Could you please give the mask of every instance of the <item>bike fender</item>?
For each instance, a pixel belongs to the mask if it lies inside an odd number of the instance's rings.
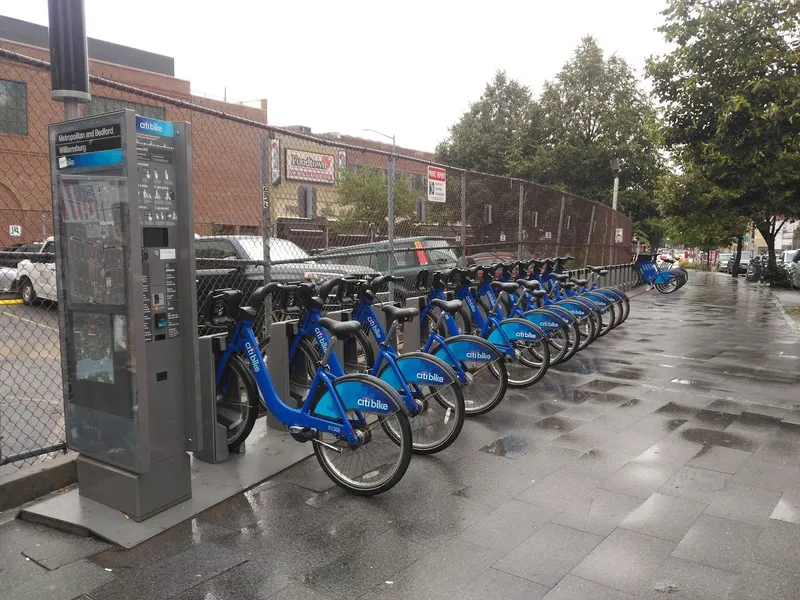
[[[562,308],[555,304],[546,306],[538,310],[545,310],[550,312],[558,316],[564,323],[568,325],[572,325],[576,320],[574,316],[570,312],[563,308]]]
[[[493,346],[487,342],[480,343],[467,337],[456,336],[445,340],[446,348],[440,346],[433,355],[447,363],[454,368],[458,366],[454,362],[461,362],[465,361],[476,362],[493,362],[501,357],[500,352]]]
[[[525,319],[511,318],[500,322],[499,326],[492,330],[487,339],[488,343],[504,345],[506,344],[503,334],[511,341],[539,341],[546,337],[543,331],[538,327]]]
[[[558,303],[558,305],[566,310],[575,317],[578,318],[589,316],[590,312],[588,308],[582,304],[573,300],[566,300]]]
[[[584,297],[598,304],[603,307],[608,306],[611,301],[606,297],[604,295],[595,293],[596,292],[587,293],[581,296]]]
[[[405,384],[410,384],[432,386],[444,386],[452,384],[455,379],[438,360],[432,358],[428,355],[421,352],[415,352],[402,355],[396,358],[395,361],[402,376]],[[394,370],[389,364],[378,377],[394,389],[401,389],[403,386]]]
[[[541,311],[540,309],[536,309],[524,313],[524,318],[528,321],[534,324],[546,332],[559,330],[565,325],[554,313],[547,311]]]
[[[667,272],[659,272],[656,276],[653,282],[655,284],[662,284],[667,283],[671,281],[677,277],[673,272],[665,271]]]
[[[342,402],[346,411],[364,411],[386,415],[391,414],[398,408],[405,408],[401,406],[396,408],[395,402],[387,393],[375,386],[367,385],[357,379],[334,382],[334,387]],[[330,392],[326,391],[314,406],[313,413],[324,418],[339,419],[340,415],[336,405],[338,401],[332,396]]]

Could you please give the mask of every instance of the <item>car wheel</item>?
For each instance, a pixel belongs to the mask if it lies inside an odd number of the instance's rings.
[[[22,298],[24,304],[29,305],[33,304],[36,298],[36,293],[30,280],[26,278],[23,281],[20,287],[20,294]]]

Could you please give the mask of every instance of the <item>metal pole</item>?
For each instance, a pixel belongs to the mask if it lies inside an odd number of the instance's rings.
[[[460,180],[461,184],[461,237],[462,255],[466,262],[466,247],[467,249],[466,240],[466,172],[462,172]]]
[[[614,178],[613,187],[612,208],[615,212],[617,209],[617,202],[618,194],[619,178],[618,174],[615,174]]]
[[[260,143],[261,163],[260,167],[261,187],[261,207],[263,262],[264,284],[269,283],[271,279],[270,238],[271,220],[270,211],[271,197],[270,158],[270,144],[267,135],[261,137]],[[269,335],[272,312],[271,305],[265,306],[264,331],[265,340]],[[268,302],[272,301],[271,297]]]
[[[79,114],[78,103],[75,99],[70,98],[64,100],[64,108],[65,120],[71,120],[79,118]]]
[[[46,223],[46,214],[43,210],[41,214],[42,238],[42,241],[46,240],[47,236]]]
[[[388,195],[387,228],[388,248],[389,254],[388,259],[388,271],[391,276],[394,271],[394,254],[395,250],[394,245],[394,191],[396,151],[395,137],[393,134],[392,139],[392,153],[389,160],[388,179]],[[394,301],[394,284],[390,282],[388,288],[390,301]]]
[[[566,198],[562,195],[561,207],[560,212],[558,230],[556,242],[555,255],[558,257],[561,238],[562,226],[563,218],[565,210]]]
[[[584,262],[584,265],[587,265],[589,256],[591,242],[594,225],[596,206],[592,204],[592,211],[590,221],[588,234],[587,239],[587,244]]]
[[[523,244],[523,217],[522,219],[524,204],[524,185],[521,181],[519,187],[519,208],[518,231],[518,248],[517,250],[518,260],[522,260]]]

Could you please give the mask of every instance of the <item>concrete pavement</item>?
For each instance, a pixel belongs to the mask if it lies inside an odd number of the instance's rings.
[[[512,391],[493,413],[466,423],[461,437],[450,449],[434,457],[415,457],[404,480],[388,494],[370,499],[352,497],[332,487],[312,458],[128,552],[18,521],[0,526],[0,587],[4,599],[155,599],[426,598],[583,599],[684,598],[693,600],[792,599],[800,597],[800,466],[800,336],[789,328],[770,290],[719,274],[691,272],[689,285],[667,297],[653,290],[634,299],[630,320],[528,390]]]

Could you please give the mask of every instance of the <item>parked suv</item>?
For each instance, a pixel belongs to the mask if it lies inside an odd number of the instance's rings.
[[[413,284],[418,272],[425,267],[432,271],[455,267],[458,259],[453,249],[444,237],[418,237],[399,238],[394,240],[394,276],[405,277],[405,282],[396,288],[396,299],[402,300],[405,293]],[[315,255],[316,260],[331,266],[333,262],[373,269],[382,272],[388,272],[388,240],[324,250]]]
[[[194,241],[196,260],[197,291],[200,308],[211,289],[237,289],[242,291],[245,304],[253,291],[264,283],[264,273],[262,264],[254,264],[254,261],[263,261],[263,239],[259,236],[237,235],[221,236],[197,236]],[[377,274],[373,269],[356,265],[335,263],[321,264],[291,241],[271,237],[269,244],[271,261],[298,260],[302,262],[271,265],[270,274],[271,280],[283,283],[307,280],[319,283],[331,278],[344,275],[362,275]],[[213,260],[230,260],[230,264]]]
[[[751,258],[751,253],[748,251],[742,251],[741,256],[739,267],[739,274],[746,274]],[[732,274],[734,265],[735,255],[733,255],[730,259],[726,268],[726,273]]]

